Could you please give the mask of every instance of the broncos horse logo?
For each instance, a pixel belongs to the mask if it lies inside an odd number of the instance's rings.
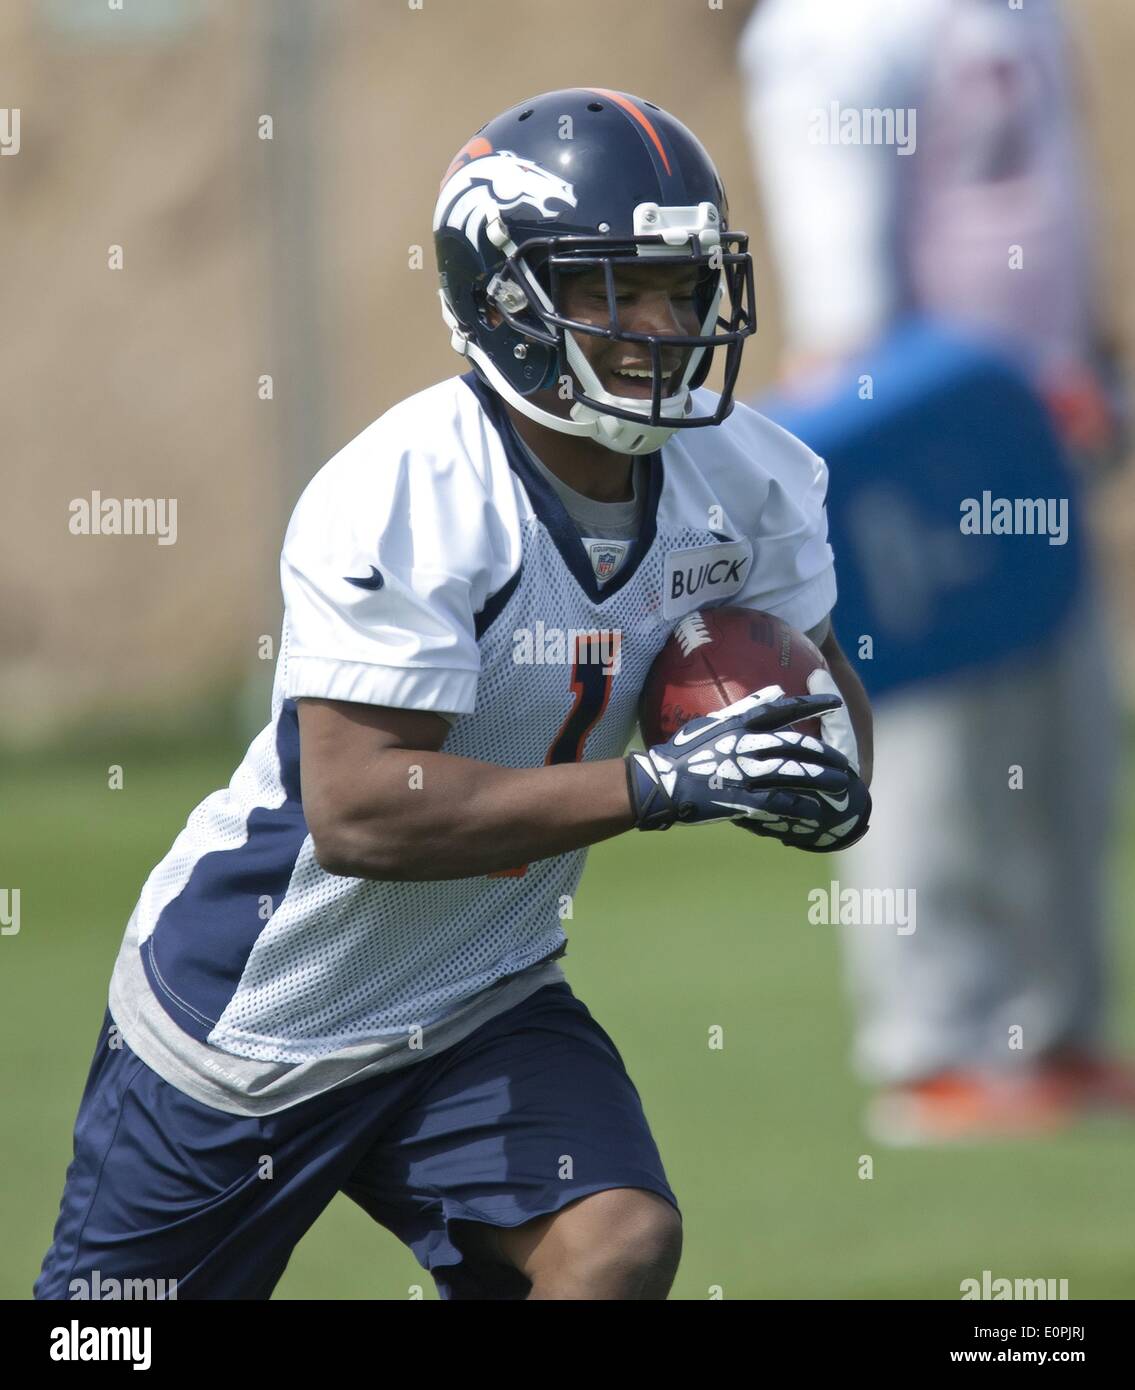
[[[544,217],[557,217],[561,211],[548,206],[553,201],[575,208],[577,202],[572,185],[528,160],[507,150],[482,155],[460,166],[443,184],[435,209],[433,227],[435,232],[443,225],[461,230],[476,247],[481,230],[491,214],[526,204],[533,206]]]

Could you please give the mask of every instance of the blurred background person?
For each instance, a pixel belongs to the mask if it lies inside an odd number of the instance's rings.
[[[1106,879],[1120,738],[1103,616],[1089,558],[1044,543],[996,538],[976,566],[958,531],[960,499],[1017,478],[1017,495],[1033,497],[1058,480],[1080,531],[1081,496],[1072,470],[1091,475],[1117,459],[1124,448],[1118,372],[1095,294],[1092,203],[1085,183],[1073,52],[1057,0],[1030,0],[1022,9],[997,0],[762,0],[740,40],[748,123],[779,282],[784,326],[782,404],[760,406],[828,457],[834,534],[873,518],[875,562],[893,565],[892,605],[907,652],[882,680],[872,659],[858,667],[878,709],[874,832],[839,864],[844,884],[916,889],[918,929],[858,925],[843,932],[855,1010],[855,1064],[877,1091],[867,1116],[874,1135],[899,1143],[1047,1132],[1098,1106],[1135,1114],[1135,1071],[1109,1056],[1104,1043]],[[993,637],[1011,566],[1027,597],[1055,577],[1041,632],[1006,629],[996,644],[944,640],[938,626]],[[859,461],[866,418],[876,432],[853,479],[841,475],[841,453]],[[882,644],[889,634],[877,599],[858,610]],[[910,531],[931,497],[937,512],[921,543]],[[880,498],[894,543],[879,546]],[[846,606],[839,618],[846,645],[855,641]],[[912,560],[904,583],[900,558],[904,545]]]

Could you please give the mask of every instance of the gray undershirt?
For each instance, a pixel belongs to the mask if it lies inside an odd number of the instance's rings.
[[[599,501],[580,493],[569,486],[556,475],[521,441],[527,455],[533,466],[555,491],[580,534],[581,541],[591,554],[590,541],[605,540],[631,542],[638,537],[645,507],[648,462],[640,457],[632,459],[632,476],[633,496],[630,500],[614,502]],[[617,571],[629,551],[623,550],[609,574],[596,576],[600,585]]]

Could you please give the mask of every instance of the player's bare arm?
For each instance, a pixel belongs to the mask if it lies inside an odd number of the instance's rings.
[[[582,848],[633,828],[666,828],[675,821],[700,822],[743,815],[753,792],[752,807],[762,808],[769,792],[808,790],[812,773],[788,774],[767,746],[761,750],[767,773],[751,786],[730,789],[747,804],[700,805],[694,814],[688,797],[659,823],[654,809],[646,816],[636,794],[635,759],[615,759],[516,769],[440,752],[450,726],[441,715],[320,699],[298,701],[304,801],[316,856],[323,870],[340,876],[405,881],[458,878],[512,869],[522,863]],[[754,696],[743,727],[750,731],[784,727],[810,701],[818,710],[837,703],[820,697],[763,702]],[[808,739],[813,758],[832,755],[831,792],[839,791],[854,774],[840,755]],[[691,752],[705,745],[687,734],[700,721],[693,721],[677,734],[692,743]],[[729,726],[718,719],[705,733],[718,739]],[[788,742],[783,752],[795,758],[800,747]],[[864,694],[861,717],[870,721]]]
[[[301,770],[305,809],[318,860],[326,871],[345,876],[409,881],[456,878],[510,869],[528,861],[578,849],[633,827],[623,759],[516,769],[438,752],[450,728],[441,715],[325,700],[300,700]]]

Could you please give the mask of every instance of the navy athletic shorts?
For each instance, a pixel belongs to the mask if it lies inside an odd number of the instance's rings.
[[[545,986],[441,1053],[263,1117],[240,1117],[201,1104],[162,1079],[126,1046],[108,1047],[108,1011],[79,1109],[58,1222],[34,1291],[39,1299],[70,1299],[110,1279],[168,1281],[149,1287],[168,1291],[175,1278],[177,1299],[268,1299],[296,1244],[339,1190],[410,1247],[444,1298],[524,1298],[529,1284],[518,1271],[462,1252],[459,1222],[470,1221],[511,1228],[593,1192],[618,1187],[648,1189],[676,1205],[637,1092],[612,1041],[565,982]]]

